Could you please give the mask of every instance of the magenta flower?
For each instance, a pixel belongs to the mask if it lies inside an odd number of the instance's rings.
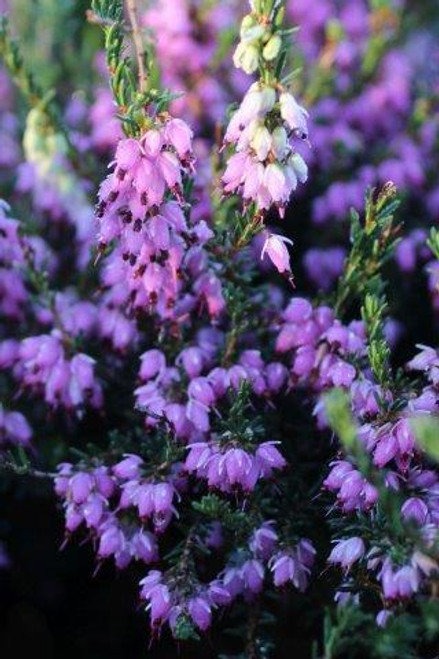
[[[293,241],[280,235],[269,234],[265,240],[261,255],[261,260],[267,255],[280,274],[292,272],[291,271],[290,257],[287,249],[285,245],[287,243],[293,246]]]
[[[204,596],[199,595],[189,600],[188,607],[189,614],[195,624],[200,630],[205,631],[211,626],[212,619],[211,608],[210,604],[207,598]]]
[[[331,563],[340,565],[344,570],[348,571],[352,566],[356,562],[362,558],[365,552],[365,548],[363,540],[357,536],[338,542],[332,550],[328,560]]]

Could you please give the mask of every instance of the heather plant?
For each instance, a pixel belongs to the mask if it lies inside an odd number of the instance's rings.
[[[181,651],[185,657],[284,657],[293,647],[302,657],[435,657],[438,645],[439,404],[435,314],[438,308],[439,234],[433,226],[438,212],[438,78],[418,53],[439,53],[435,38],[436,10],[425,16],[403,1],[253,0],[249,3],[182,0],[92,0],[91,4],[45,1],[30,10],[10,2],[1,21],[0,135],[5,137],[0,163],[0,464],[5,502],[23,496],[42,502],[62,548],[60,562],[88,551],[90,589],[106,581],[111,604],[118,606],[113,585],[124,579],[130,587],[129,618],[141,609],[142,640],[132,650],[133,656]],[[0,533],[0,570],[14,570],[14,515],[5,507]],[[72,647],[72,656],[106,655],[104,644]],[[38,48],[38,34],[49,30],[44,50]],[[50,69],[50,56],[63,52]],[[83,45],[72,55],[73,39]]]

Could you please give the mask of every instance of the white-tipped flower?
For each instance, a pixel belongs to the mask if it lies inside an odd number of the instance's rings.
[[[289,239],[283,236],[274,234],[269,234],[264,243],[261,255],[261,260],[267,255],[273,264],[280,273],[291,272],[290,258],[286,243],[293,245],[293,242]]]
[[[247,92],[238,111],[241,120],[243,124],[247,124],[253,119],[264,116],[273,109],[276,101],[276,91],[271,87],[263,86],[259,83],[254,83]]]
[[[305,161],[300,154],[296,152],[296,153],[292,154],[290,159],[290,163],[293,168],[298,180],[302,183],[306,182],[308,178],[308,167]]]
[[[283,217],[292,192],[296,190],[299,182],[306,182],[308,175],[308,169],[302,157],[294,154],[293,138],[307,139],[307,111],[299,105],[292,94],[283,90],[280,70],[273,73],[274,65],[268,63],[277,61],[283,50],[283,39],[282,22],[284,9],[280,1],[250,0],[252,12],[243,18],[240,31],[241,40],[234,54],[235,65],[248,73],[259,71],[259,79],[250,86],[241,103],[229,122],[224,139],[224,145],[233,145],[235,153],[231,156],[222,180],[226,194],[236,193],[242,196],[246,203],[253,201],[262,216],[275,205],[279,213]]]
[[[275,156],[278,160],[282,160],[286,155],[289,148],[288,139],[287,133],[284,127],[279,126],[274,129],[272,136],[272,150]]]
[[[270,133],[267,128],[263,125],[259,125],[254,132],[253,136],[251,139],[250,143],[257,156],[260,161],[264,161],[267,157],[270,151],[272,142]]]
[[[291,129],[304,139],[306,139],[308,134],[307,120],[308,114],[305,108],[299,105],[292,94],[285,92],[280,95],[280,107],[281,115]]]
[[[257,70],[259,62],[259,49],[254,43],[240,42],[237,47],[234,54],[233,61],[236,68],[241,68],[246,74],[250,75]]]

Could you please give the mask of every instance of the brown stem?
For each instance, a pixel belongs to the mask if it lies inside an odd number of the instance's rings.
[[[138,19],[136,0],[127,0],[127,10],[132,30],[132,34],[136,55],[138,67],[139,89],[142,93],[146,91],[147,76],[145,66],[145,53],[142,34]]]

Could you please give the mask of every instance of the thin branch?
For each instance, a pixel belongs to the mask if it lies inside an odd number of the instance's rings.
[[[19,476],[26,476],[41,479],[47,479],[52,480],[58,476],[59,474],[52,472],[48,472],[36,469],[28,465],[22,465],[24,466],[17,465],[11,462],[2,461],[0,464],[0,471],[13,474]]]
[[[132,29],[132,34],[136,55],[138,67],[139,88],[142,93],[146,91],[147,74],[145,67],[145,52],[141,30],[138,19],[136,0],[127,0],[127,10]]]

